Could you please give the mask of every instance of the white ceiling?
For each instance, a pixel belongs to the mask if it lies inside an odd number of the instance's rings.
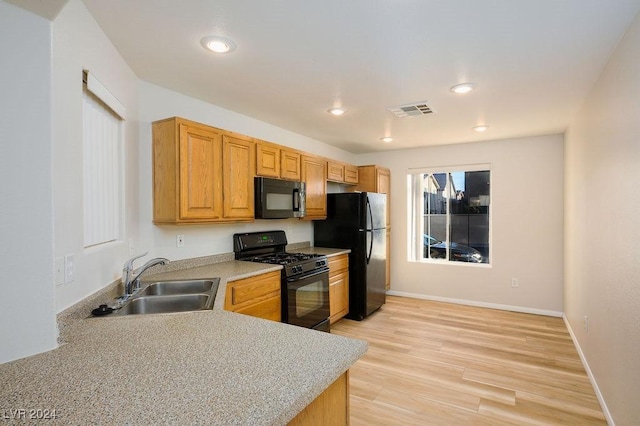
[[[563,132],[577,111],[630,23],[640,9],[640,0],[250,0],[82,0],[139,78],[356,153]],[[398,118],[384,108],[425,100],[437,113],[421,117]],[[207,52],[200,45],[201,37],[220,34],[234,40],[238,49],[224,56]],[[455,95],[448,88],[463,81],[477,84],[477,90],[465,96]],[[342,117],[333,117],[325,111],[334,104],[349,109]],[[491,126],[483,135],[471,129],[479,123]],[[380,138],[388,135],[395,138],[391,144],[381,143]]]

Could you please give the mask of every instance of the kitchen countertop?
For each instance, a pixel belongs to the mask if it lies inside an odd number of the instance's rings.
[[[343,254],[347,254],[352,251],[349,249],[323,248],[325,247],[301,247],[293,249],[287,251],[304,253],[309,254],[320,254],[325,255],[329,257],[335,256]]]
[[[105,301],[106,291],[89,297],[60,315],[62,344],[58,349],[0,365],[0,418],[10,419],[15,410],[26,409],[23,419],[29,420],[29,410],[46,410],[62,423],[155,424],[231,424],[258,425],[285,424],[304,408],[366,352],[367,342],[223,311],[226,282],[280,269],[278,266],[233,260],[151,275],[146,280],[185,278],[221,278],[213,310],[184,313],[96,318],[86,318],[92,308]]]

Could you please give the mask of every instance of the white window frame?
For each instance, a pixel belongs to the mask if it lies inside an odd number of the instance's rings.
[[[493,232],[492,219],[492,207],[493,189],[489,196],[489,263],[479,263],[452,261],[449,258],[450,251],[448,246],[446,259],[435,259],[423,257],[424,243],[423,238],[424,230],[424,195],[425,187],[424,181],[421,177],[425,174],[431,174],[446,173],[448,181],[450,173],[459,172],[490,171],[490,186],[493,178],[493,172],[490,163],[481,164],[471,164],[453,165],[438,167],[413,168],[407,170],[407,193],[408,213],[407,217],[408,229],[407,244],[408,262],[430,263],[448,265],[479,267],[490,267],[493,261],[492,250],[492,236]],[[446,239],[450,242],[450,213],[446,214]],[[447,197],[447,212],[449,212],[449,197]],[[447,186],[450,192],[450,183],[447,182]]]

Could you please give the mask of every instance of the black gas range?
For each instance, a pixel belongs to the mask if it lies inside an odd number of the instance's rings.
[[[286,251],[287,241],[285,231],[272,231],[236,234],[233,236],[235,259],[239,260],[282,265],[281,282],[282,310],[281,321],[286,323],[329,332],[329,304],[328,261],[326,256],[317,254],[291,253]]]

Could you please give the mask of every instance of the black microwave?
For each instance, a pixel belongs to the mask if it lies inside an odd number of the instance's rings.
[[[306,212],[305,203],[305,198],[306,194],[304,182],[276,179],[261,177],[255,177],[254,185],[255,191],[255,219],[279,219],[304,217]]]

